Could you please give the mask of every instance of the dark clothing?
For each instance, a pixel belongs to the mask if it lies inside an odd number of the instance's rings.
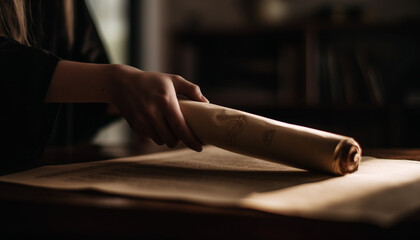
[[[26,168],[39,160],[46,145],[71,144],[89,140],[103,125],[111,120],[106,115],[107,104],[63,104],[43,103],[52,76],[59,59],[71,60],[83,62],[108,63],[108,58],[85,3],[81,0],[74,0],[74,43],[70,44],[66,30],[62,5],[64,1],[31,0],[31,7],[32,23],[31,30],[34,36],[30,39],[32,47],[24,46],[13,40],[0,36],[0,79],[3,92],[3,102],[1,130],[3,139],[6,143],[1,145],[1,153],[0,170],[15,168]]]

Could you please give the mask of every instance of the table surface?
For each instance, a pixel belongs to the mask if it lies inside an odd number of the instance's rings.
[[[101,193],[93,191],[72,191],[45,189],[6,183],[0,183],[0,208],[1,218],[0,237],[5,236],[17,238],[30,238],[39,237],[50,239],[90,239],[94,238],[109,239],[294,239],[322,239],[370,239],[374,238],[389,239],[417,239],[420,233],[420,209],[414,212],[398,224],[390,228],[383,228],[363,223],[326,221],[271,214],[249,209],[214,207],[179,201],[169,201],[135,198]],[[111,146],[103,147],[92,145],[84,145],[58,148],[48,148],[44,154],[43,163],[54,164],[58,158],[61,163],[65,163],[100,160],[170,150],[170,149],[148,143],[134,146]],[[364,155],[385,158],[420,160],[420,149],[364,149]]]

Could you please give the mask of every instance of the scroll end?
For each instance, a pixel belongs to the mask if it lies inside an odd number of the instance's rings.
[[[362,150],[360,146],[355,140],[351,139],[346,139],[348,140],[343,141],[340,147],[337,156],[338,154],[338,168],[339,166],[338,172],[342,175],[343,175],[357,171],[358,169],[359,164],[362,158]]]

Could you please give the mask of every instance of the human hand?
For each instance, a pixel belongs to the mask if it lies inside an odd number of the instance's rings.
[[[122,116],[126,119],[132,130],[136,133],[149,137],[155,142],[160,145],[165,144],[170,147],[175,147],[181,141],[190,148],[196,151],[201,151],[203,143],[197,139],[186,123],[179,106],[177,95],[182,95],[193,100],[204,102],[209,102],[202,94],[199,87],[179,76],[155,72],[147,72],[125,65],[118,65],[119,68],[112,84],[112,102],[118,109]]]

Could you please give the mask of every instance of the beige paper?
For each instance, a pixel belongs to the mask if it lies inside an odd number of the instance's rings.
[[[121,195],[159,199],[181,200],[215,206],[240,207],[264,211],[276,214],[337,221],[367,222],[381,226],[390,226],[414,210],[418,210],[420,206],[420,162],[403,160],[392,160],[364,157],[360,168],[357,172],[343,176],[316,173],[234,153],[212,146],[206,146],[201,153],[186,149],[154,154],[94,162],[49,166],[42,167],[18,173],[0,177],[0,181],[59,189],[91,189]]]
[[[352,138],[318,130],[277,121],[245,112],[213,104],[184,100],[180,100],[181,109],[188,124],[195,134],[203,143],[213,145],[234,152],[275,162],[283,163],[288,165],[305,169],[322,171],[338,175],[343,175],[347,173],[351,173],[357,170],[361,159],[362,150],[358,143]]]

